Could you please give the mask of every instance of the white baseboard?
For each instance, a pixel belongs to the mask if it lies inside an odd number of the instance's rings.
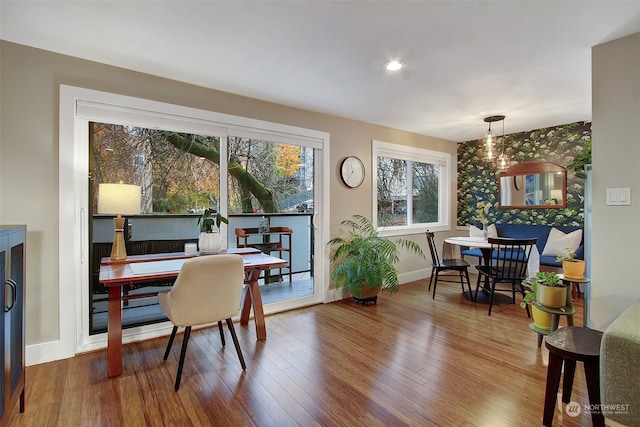
[[[25,353],[25,362],[26,366],[30,366],[73,357],[74,355],[73,351],[69,350],[68,345],[63,345],[63,341],[57,340],[59,341],[54,341],[26,346]]]

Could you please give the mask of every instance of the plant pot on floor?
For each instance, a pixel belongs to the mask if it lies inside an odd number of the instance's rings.
[[[208,253],[215,254],[219,253],[221,249],[221,242],[220,233],[216,231],[212,232],[201,232],[199,236],[199,248],[200,252],[204,253]]]
[[[541,310],[537,308],[535,304],[531,304],[531,310],[534,322],[535,327],[541,330],[548,331],[551,329],[552,319],[552,314]]]
[[[554,286],[554,287],[543,285],[539,283],[537,287],[536,300],[538,303],[546,307],[553,308],[560,308],[566,306],[567,300],[567,287],[563,286],[562,287]]]
[[[564,277],[568,279],[583,279],[586,267],[585,261],[581,260],[563,260],[562,265]]]
[[[377,295],[380,289],[377,287],[372,287],[367,284],[363,282],[360,287],[352,287],[351,290],[352,295],[356,303],[361,303],[367,306],[369,302],[377,303]]]

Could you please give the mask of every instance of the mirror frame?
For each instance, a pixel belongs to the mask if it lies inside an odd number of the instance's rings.
[[[567,182],[566,169],[563,167],[554,163],[543,161],[531,161],[516,164],[504,171],[498,173],[498,207],[506,209],[510,208],[521,209],[557,209],[566,208],[566,198]],[[501,178],[513,176],[514,182],[514,186],[516,186],[516,180],[520,177],[528,175],[544,174],[547,173],[561,173],[563,178],[562,181],[562,190],[563,198],[561,204],[547,205],[503,205],[501,194]]]

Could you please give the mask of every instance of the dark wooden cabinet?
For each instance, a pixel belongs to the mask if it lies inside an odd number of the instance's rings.
[[[15,407],[19,402],[20,412],[24,412],[25,396],[25,311],[24,303],[25,287],[26,250],[25,246],[26,236],[26,226],[0,226],[0,276],[4,282],[0,290],[0,298],[4,303],[4,309],[0,316],[0,341],[3,345],[3,350],[0,354],[0,364],[3,368],[0,372],[0,426],[7,425]]]

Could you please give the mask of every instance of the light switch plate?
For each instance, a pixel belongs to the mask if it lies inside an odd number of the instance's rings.
[[[631,205],[630,188],[607,188],[606,191],[606,205],[614,206]]]

